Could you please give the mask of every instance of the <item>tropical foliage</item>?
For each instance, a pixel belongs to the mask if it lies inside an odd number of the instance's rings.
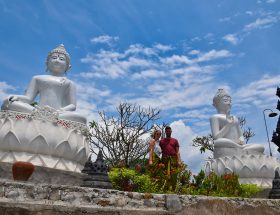
[[[262,190],[262,189],[252,184],[240,184],[237,175],[233,173],[219,176],[212,172],[208,176],[202,170],[196,175],[192,175],[192,172],[186,167],[188,166],[184,164],[171,172],[171,175],[168,175],[165,168],[161,162],[156,169],[152,170],[148,168],[144,174],[142,171],[125,168],[114,168],[109,172],[109,176],[114,188],[119,190],[128,191],[139,192],[162,193],[188,194],[193,195],[221,196],[232,197],[250,197]],[[177,176],[175,178],[171,176]]]

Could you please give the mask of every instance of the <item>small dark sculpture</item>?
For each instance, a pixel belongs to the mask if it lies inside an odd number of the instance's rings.
[[[275,174],[275,178],[273,180],[272,184],[272,188],[269,194],[269,198],[272,199],[280,199],[280,180],[279,173],[276,169]]]
[[[85,165],[84,170],[83,168],[82,173],[84,173],[84,177],[82,186],[87,187],[98,188],[111,189],[113,188],[108,176],[108,168],[106,164],[104,162],[103,155],[101,151],[99,151],[96,161],[93,163],[91,160],[91,155]]]

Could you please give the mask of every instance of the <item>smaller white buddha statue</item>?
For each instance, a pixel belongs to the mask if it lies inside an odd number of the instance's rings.
[[[54,112],[58,113],[59,119],[68,120],[82,123],[86,124],[86,118],[75,112],[76,108],[76,89],[74,83],[70,80],[66,78],[65,73],[71,68],[70,61],[70,57],[62,44],[50,52],[47,57],[46,63],[49,74],[43,75],[38,75],[33,77],[26,91],[25,95],[12,95],[5,99],[1,108],[3,110],[8,110],[26,113],[32,113],[36,108],[39,109],[42,107],[47,107]],[[39,105],[34,107],[31,105],[37,95],[40,97],[39,101]]]
[[[264,148],[262,145],[252,144],[245,144],[242,130],[241,130],[238,118],[236,116],[230,115],[231,105],[231,98],[229,94],[223,89],[219,89],[213,99],[213,106],[216,108],[218,113],[214,115],[210,118],[211,129],[214,142],[214,158],[222,157],[227,156],[233,155],[248,154],[261,154],[264,152]]]

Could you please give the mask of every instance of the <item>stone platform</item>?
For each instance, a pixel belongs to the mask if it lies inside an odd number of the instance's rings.
[[[246,155],[246,154],[239,155],[227,156],[214,159],[211,159],[206,162],[205,169],[206,174],[208,174],[212,171],[219,175],[231,173],[236,173],[239,177],[239,182],[243,184],[255,184],[261,187],[266,188],[271,188],[274,177],[275,171],[280,171],[280,164],[277,158],[270,156],[262,154],[255,154],[257,155],[250,154]]]
[[[35,166],[35,169],[28,181],[36,184],[40,183],[46,184],[67,185],[77,186],[82,184],[83,183],[83,179],[85,176],[85,174],[81,173],[67,171],[55,169],[39,166]],[[3,180],[13,180],[12,171],[12,164],[10,163],[0,162],[0,178]]]
[[[186,214],[199,215],[203,214],[212,215],[216,215],[225,214],[229,215],[244,214],[248,215],[279,214],[280,208],[280,200],[258,199],[236,198],[228,198],[184,195],[172,195],[126,192],[114,190],[109,190],[89,188],[73,186],[59,186],[47,184],[21,183],[17,182],[0,180],[0,214],[4,215],[92,215],[96,214],[103,215],[174,215],[188,215]]]

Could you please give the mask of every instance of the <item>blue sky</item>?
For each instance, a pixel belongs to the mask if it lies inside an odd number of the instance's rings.
[[[23,94],[32,76],[45,73],[45,59],[50,50],[63,43],[70,54],[72,67],[67,77],[77,83],[78,111],[88,116],[88,118],[97,120],[96,110],[112,112],[120,101],[136,103],[145,107],[150,106],[162,109],[160,120],[172,124],[173,136],[180,140],[182,158],[194,172],[202,168],[207,155],[201,155],[197,149],[190,146],[192,140],[195,136],[210,133],[209,117],[216,112],[212,106],[212,99],[218,88],[226,88],[232,96],[233,102],[232,113],[238,116],[245,116],[248,124],[257,135],[249,142],[267,145],[266,136],[262,112],[266,107],[275,110],[277,99],[275,95],[276,88],[280,81],[280,0],[230,0],[226,1],[216,0],[151,0],[147,1],[135,0],[53,1],[18,0],[10,1],[0,0],[0,102],[9,94]],[[267,118],[269,136],[276,127],[277,118]],[[279,156],[272,143],[274,156]]]

